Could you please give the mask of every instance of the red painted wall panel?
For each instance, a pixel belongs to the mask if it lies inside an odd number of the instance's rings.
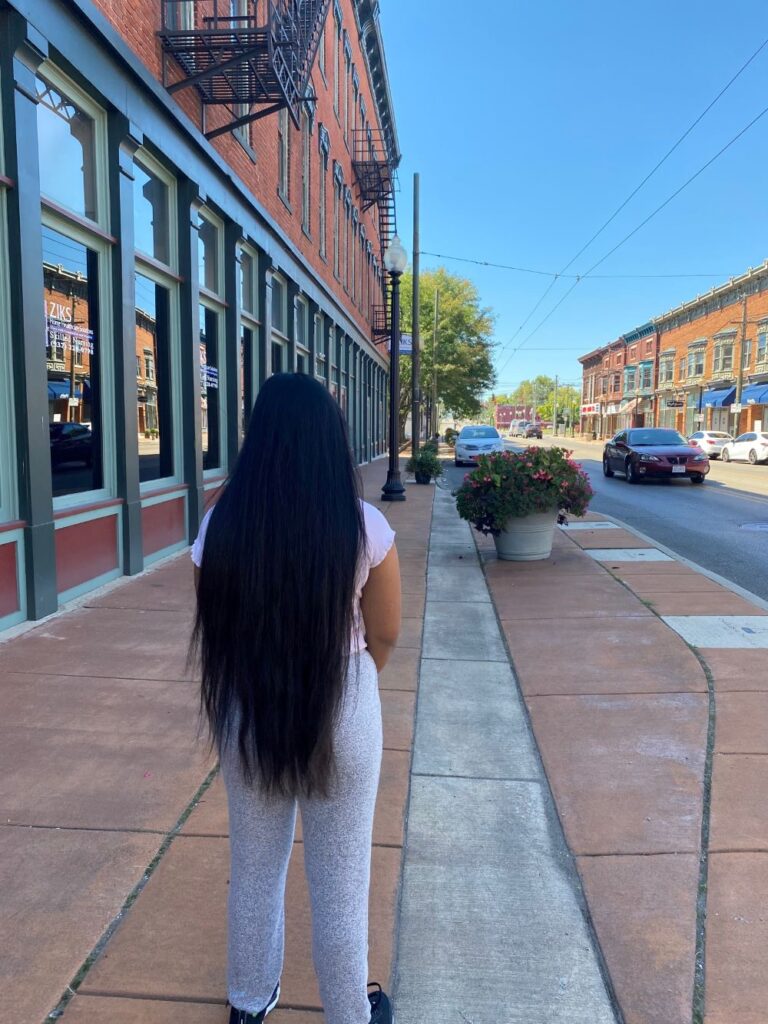
[[[0,546],[0,618],[18,611],[19,605],[16,557],[17,553],[17,545],[14,541]]]
[[[117,568],[119,563],[118,554],[117,516],[110,515],[57,529],[55,534],[57,589],[59,593],[86,582]]]
[[[185,499],[180,497],[142,508],[143,552],[145,557],[172,545],[186,540]]]

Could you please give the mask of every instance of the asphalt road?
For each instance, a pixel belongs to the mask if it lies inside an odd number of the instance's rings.
[[[602,445],[557,439],[558,443],[570,448],[588,473],[595,493],[591,508],[615,517],[680,555],[716,573],[768,601],[768,465],[726,464],[714,459],[705,485],[697,487],[686,480],[629,486],[619,474],[609,480],[603,476],[601,463]],[[453,488],[458,486],[467,470],[449,464],[443,482]],[[553,438],[545,438],[542,444],[554,444]]]

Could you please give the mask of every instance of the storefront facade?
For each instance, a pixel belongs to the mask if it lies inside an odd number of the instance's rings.
[[[62,603],[123,574],[133,574],[190,543],[206,505],[232,466],[259,387],[271,373],[288,370],[313,374],[334,393],[346,413],[355,457],[366,462],[385,451],[387,355],[372,331],[375,306],[383,302],[380,224],[375,206],[364,212],[354,190],[354,131],[387,132],[392,163],[399,159],[378,31],[369,3],[331,4],[312,81],[316,102],[303,106],[300,130],[281,112],[255,122],[246,140],[241,126],[214,142],[205,139],[206,118],[189,89],[170,97],[149,57],[142,63],[96,4],[0,3],[0,425],[0,629],[55,612]],[[160,20],[161,3],[141,0],[137,9]]]

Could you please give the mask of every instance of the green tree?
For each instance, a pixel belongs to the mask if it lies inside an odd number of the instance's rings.
[[[420,373],[423,410],[431,394],[436,372],[437,397],[440,404],[459,418],[478,417],[483,405],[482,395],[494,384],[495,374],[491,356],[494,317],[490,309],[481,307],[476,287],[471,281],[448,273],[443,267],[420,274],[420,310],[421,354]],[[411,404],[412,360],[407,356],[401,357],[400,426],[402,432]],[[401,282],[401,329],[407,332],[412,329],[412,273],[409,269],[403,276]],[[438,318],[436,340],[434,330],[435,292],[439,292]]]

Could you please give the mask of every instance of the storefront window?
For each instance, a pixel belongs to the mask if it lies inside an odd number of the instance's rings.
[[[242,310],[255,315],[256,311],[255,290],[255,260],[253,256],[245,250],[241,250],[240,255],[240,269],[241,293],[240,298]]]
[[[246,432],[251,411],[251,397],[253,393],[253,364],[254,330],[242,324],[241,329],[240,356],[240,392],[241,414],[241,437]]]
[[[221,445],[221,420],[219,334],[219,318],[216,312],[201,304],[199,308],[201,409],[203,469],[208,470],[219,468],[222,464]]]
[[[137,394],[139,473],[142,482],[174,476],[171,351],[169,313],[170,297],[168,289],[141,274],[136,274],[136,319],[135,342],[137,361]]]
[[[41,194],[74,213],[96,221],[98,216],[95,159],[95,122],[89,115],[63,93],[43,79],[37,77],[37,120]]]
[[[103,486],[102,415],[98,321],[98,254],[85,246],[48,227],[43,226],[43,268],[46,327],[46,355],[50,448],[54,497],[99,489]]]
[[[140,163],[134,162],[134,217],[135,249],[165,264],[170,264],[169,197],[169,189],[167,184],[154,174],[147,170]]]
[[[217,226],[200,214],[199,220],[198,243],[198,257],[199,285],[216,294],[219,290],[218,231]]]

